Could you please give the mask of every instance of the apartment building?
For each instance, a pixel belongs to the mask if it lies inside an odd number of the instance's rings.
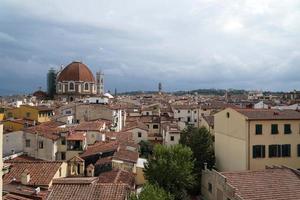
[[[214,115],[216,166],[218,170],[223,171],[251,170],[264,169],[266,165],[285,165],[296,169],[300,169],[300,113],[296,111],[290,110],[255,109],[240,109],[228,108]]]

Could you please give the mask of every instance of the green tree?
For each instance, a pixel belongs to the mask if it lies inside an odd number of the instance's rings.
[[[156,185],[153,185],[148,183],[144,185],[142,190],[141,193],[137,196],[136,194],[130,195],[132,196],[128,199],[131,200],[173,200],[174,198],[171,194],[167,193],[164,189],[160,188]]]
[[[155,184],[162,188],[166,191],[174,195],[175,199],[187,199],[187,190],[193,186],[194,182],[193,169],[194,171],[194,162],[192,152],[190,148],[179,145],[175,145],[170,147],[159,145],[155,145],[152,157],[148,161],[145,167],[145,176],[150,184]]]
[[[215,164],[215,160],[213,142],[213,137],[209,131],[204,127],[198,128],[190,126],[186,127],[181,133],[180,144],[191,148],[193,155],[195,159],[195,165],[194,172],[196,175],[196,179],[197,183],[192,191],[192,192],[196,194],[200,192],[201,184],[201,172],[204,167],[204,163],[207,163],[207,166],[210,170]]]
[[[142,140],[141,142],[140,140],[139,146],[141,157],[148,158],[151,154],[152,156],[153,149],[153,145],[148,141],[146,141]]]

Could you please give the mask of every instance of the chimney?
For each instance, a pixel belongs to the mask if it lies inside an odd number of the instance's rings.
[[[94,166],[95,165],[91,164],[87,167],[87,177],[94,177]]]
[[[102,133],[101,137],[101,141],[104,142],[105,142],[106,138],[105,133]]]
[[[207,163],[205,161],[204,166],[204,170],[207,170]]]
[[[28,170],[26,168],[23,173],[21,175],[21,182],[23,185],[27,185],[29,183],[30,179],[30,175]]]

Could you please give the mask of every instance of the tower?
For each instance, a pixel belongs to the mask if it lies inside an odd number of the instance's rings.
[[[47,76],[47,92],[48,96],[52,99],[54,96],[56,92],[56,80],[57,72],[52,68],[48,71]]]
[[[97,94],[99,95],[103,95],[104,93],[104,74],[100,71],[96,73],[97,89]]]
[[[158,87],[159,94],[161,94],[162,88],[162,84],[163,83],[159,82]]]

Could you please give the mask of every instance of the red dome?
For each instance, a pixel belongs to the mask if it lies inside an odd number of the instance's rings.
[[[91,82],[95,82],[95,79],[92,72],[90,70],[86,65],[80,62],[74,61],[64,68],[60,73],[58,77],[58,82],[69,81],[76,81]]]

